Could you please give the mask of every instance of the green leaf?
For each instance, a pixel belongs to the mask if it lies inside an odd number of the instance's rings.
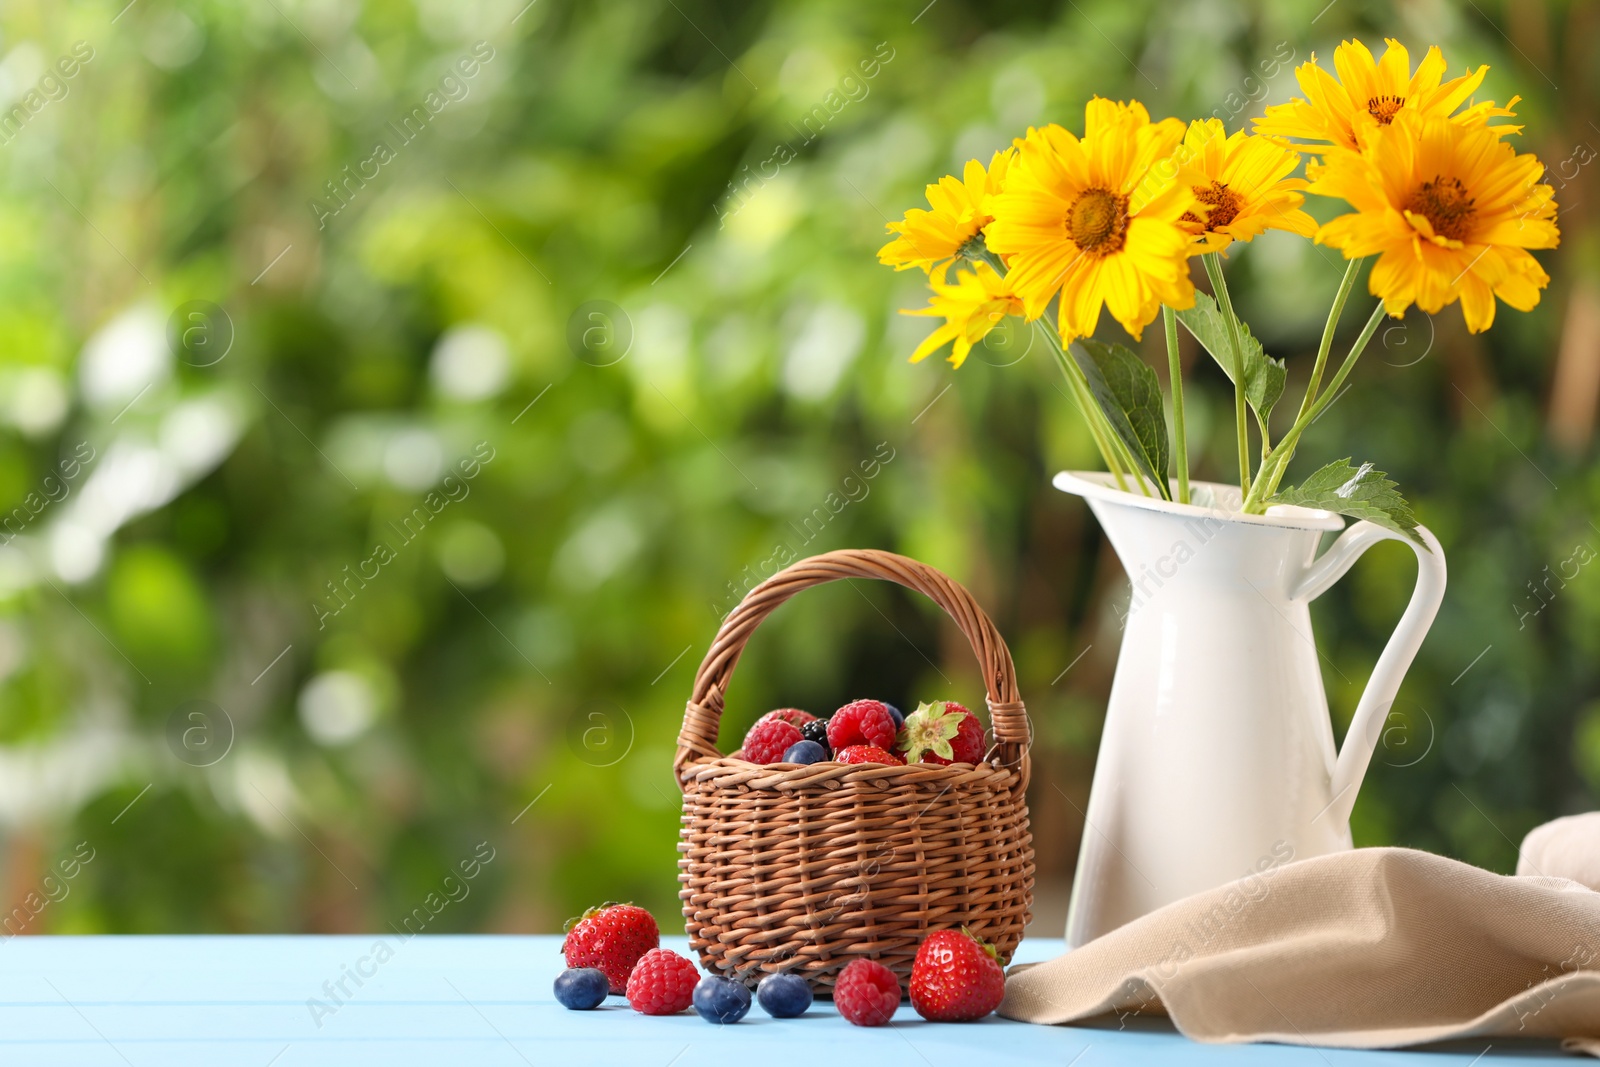
[[[958,734],[964,715],[948,711],[946,702],[920,702],[917,710],[906,716],[894,747],[905,755],[907,763],[917,762],[922,754],[930,751],[947,760],[955,759],[951,743]]]
[[[1326,465],[1311,475],[1300,486],[1281,489],[1269,503],[1295,505],[1332,511],[1355,518],[1367,520],[1404,535],[1419,544],[1425,544],[1416,533],[1417,521],[1404,498],[1397,491],[1396,484],[1369,462],[1355,468],[1347,458]]]
[[[1092,394],[1118,436],[1126,445],[1143,472],[1166,499],[1172,498],[1167,476],[1169,442],[1159,381],[1153,369],[1123,345],[1109,345],[1090,339],[1082,339],[1074,345],[1073,355],[1086,377]]]
[[[1264,425],[1271,410],[1284,391],[1286,370],[1284,362],[1267,356],[1258,340],[1250,333],[1247,325],[1241,321],[1239,325],[1244,354],[1245,397]],[[1177,317],[1210,354],[1232,381],[1233,375],[1230,335],[1225,317],[1213,298],[1197,291],[1194,307],[1176,312]]]

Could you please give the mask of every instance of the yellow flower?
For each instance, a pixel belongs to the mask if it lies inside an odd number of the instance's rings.
[[[1267,138],[1249,135],[1241,130],[1228,136],[1221,121],[1213,118],[1192,122],[1168,169],[1185,166],[1201,180],[1192,189],[1203,207],[1184,213],[1179,220],[1195,236],[1205,252],[1222,251],[1234,240],[1249,241],[1269,228],[1285,230],[1310,238],[1316,230],[1316,222],[1301,209],[1305,180],[1287,177],[1299,165],[1299,153]]]
[[[956,367],[961,366],[974,344],[978,343],[1008,315],[1021,315],[1023,305],[1012,293],[1005,280],[987,262],[977,261],[974,271],[960,270],[955,285],[930,278],[930,287],[935,291],[928,308],[902,311],[902,314],[942,317],[948,320],[932,332],[915,350],[910,361],[918,362],[947,342],[955,341],[948,360]]]
[[[1383,299],[1387,313],[1398,318],[1412,302],[1430,315],[1459,298],[1469,331],[1481,332],[1493,324],[1496,297],[1523,312],[1536,306],[1549,277],[1526,248],[1554,248],[1559,242],[1552,188],[1540,182],[1544,167],[1532,154],[1517,154],[1491,127],[1463,125],[1445,118],[1402,112],[1366,154],[1335,152],[1315,174],[1308,192],[1345,199],[1357,210],[1322,225],[1315,240],[1342,250],[1347,259],[1379,254],[1369,280],[1370,291]]]
[[[1002,189],[1013,150],[1007,149],[994,154],[987,172],[979,160],[968,161],[961,179],[948,175],[924,190],[932,211],[916,208],[906,211],[903,221],[887,223],[887,229],[898,236],[880,249],[878,255],[881,263],[895,266],[896,271],[918,266],[930,274],[948,267],[965,243],[982,231],[991,218],[982,205],[985,197]]]
[[[1007,282],[1024,304],[1028,319],[1037,318],[1059,292],[1059,329],[1064,342],[1093,333],[1103,304],[1136,339],[1164,302],[1178,309],[1191,306],[1195,295],[1186,264],[1193,240],[1178,220],[1197,203],[1190,186],[1175,175],[1151,174],[1154,164],[1169,157],[1184,133],[1183,123],[1173,118],[1152,124],[1143,105],[1096,98],[1087,105],[1084,137],[1080,138],[1056,125],[1028,131],[1009,170],[1005,190],[985,200],[994,218],[984,233],[989,249],[1007,257]]]
[[[1426,117],[1448,117],[1478,88],[1489,68],[1485,65],[1451,81],[1441,81],[1447,67],[1438,47],[1430,47],[1413,75],[1407,50],[1395,39],[1386,39],[1387,48],[1381,62],[1359,41],[1344,41],[1335,50],[1334,62],[1338,80],[1317,66],[1315,56],[1296,70],[1296,77],[1306,97],[1270,107],[1254,124],[1256,134],[1326,143],[1354,150],[1364,147],[1371,134],[1392,122],[1400,113],[1413,112]],[[1453,118],[1459,124],[1484,126],[1490,118],[1515,115],[1512,109],[1520,98],[1513,98],[1505,109],[1486,102],[1471,106]],[[1502,125],[1489,128],[1498,136],[1519,131],[1521,126]]]

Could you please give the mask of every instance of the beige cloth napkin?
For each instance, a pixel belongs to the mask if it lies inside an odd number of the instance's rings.
[[[1173,903],[1049,962],[1013,969],[999,1014],[1035,1023],[1064,1023],[1112,1013],[1165,1013],[1184,1035],[1205,1042],[1262,1042],[1386,1049],[1454,1038],[1523,1036],[1566,1039],[1573,1052],[1600,1048],[1600,894],[1566,878],[1503,876],[1422,851],[1373,847],[1297,862]]]
[[[1600,811],[1559,818],[1535,828],[1525,837],[1520,850],[1516,874],[1567,878],[1583,884],[1593,890],[1600,890]]]

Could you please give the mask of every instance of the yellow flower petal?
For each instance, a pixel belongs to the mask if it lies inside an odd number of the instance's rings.
[[[1544,170],[1534,156],[1516,153],[1493,127],[1460,124],[1449,117],[1404,110],[1364,154],[1340,150],[1329,151],[1307,191],[1346,199],[1355,210],[1331,220],[1316,232],[1316,241],[1340,249],[1347,258],[1377,254],[1368,289],[1383,300],[1389,314],[1399,316],[1412,304],[1431,314],[1459,300],[1469,331],[1480,332],[1494,323],[1496,298],[1521,311],[1534,307],[1549,278],[1526,249],[1555,247],[1560,238],[1551,188],[1537,183]]]
[[[994,153],[987,171],[977,159],[967,162],[961,179],[947,175],[937,183],[927,186],[925,192],[931,210],[916,208],[908,210],[901,221],[887,223],[887,230],[897,236],[878,251],[879,262],[899,269],[921,268],[931,275],[942,275],[966,243],[983,230],[990,220],[984,201],[1002,188],[1012,149]]]
[[[1178,181],[1189,183],[1200,205],[1178,220],[1195,238],[1191,253],[1224,250],[1233,240],[1248,241],[1268,229],[1283,229],[1310,237],[1316,224],[1301,210],[1305,180],[1287,177],[1299,164],[1299,153],[1269,138],[1237,132],[1229,136],[1220,122],[1212,118],[1191,123],[1173,160],[1182,169]]]
[[[1021,302],[1014,296],[1008,284],[987,262],[975,263],[973,271],[961,270],[953,284],[930,279],[932,294],[929,307],[901,312],[905,314],[941,317],[947,320],[921,342],[910,358],[910,362],[918,362],[947,343],[954,341],[950,362],[958,368],[964,362],[972,346],[979,342],[1007,316],[1024,312]]]
[[[1081,138],[1056,125],[1028,130],[1009,165],[1003,190],[984,201],[993,218],[984,231],[989,249],[1007,258],[1007,281],[1030,319],[1043,315],[1053,298],[1059,297],[1059,330],[1066,342],[1094,332],[1103,305],[1135,336],[1155,315],[1163,298],[1193,303],[1186,262],[1192,241],[1178,220],[1196,203],[1191,186],[1177,177],[1184,169],[1170,160],[1186,129],[1175,119],[1153,122],[1142,104],[1094,98],[1085,108],[1085,133]]]
[[[1384,56],[1377,61],[1361,41],[1342,41],[1333,56],[1337,79],[1317,67],[1315,55],[1295,72],[1305,98],[1271,106],[1254,123],[1255,133],[1281,139],[1291,138],[1354,150],[1363,149],[1402,112],[1451,119],[1459,125],[1489,128],[1497,137],[1516,132],[1520,127],[1503,125],[1487,126],[1489,118],[1513,116],[1511,109],[1484,102],[1452,115],[1477,89],[1488,70],[1486,66],[1446,82],[1441,80],[1447,67],[1438,47],[1431,47],[1414,73],[1409,73],[1409,53],[1401,43],[1389,38]],[[1304,151],[1322,151],[1315,145],[1306,145]]]

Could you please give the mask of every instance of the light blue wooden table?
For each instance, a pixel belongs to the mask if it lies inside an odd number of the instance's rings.
[[[928,1024],[903,1005],[891,1027],[865,1031],[845,1023],[825,1001],[798,1020],[771,1020],[757,1007],[737,1026],[713,1027],[692,1014],[646,1019],[615,997],[596,1012],[569,1012],[553,1002],[551,982],[562,966],[555,936],[421,936],[404,941],[397,937],[15,937],[0,944],[0,1065],[287,1067],[340,1064],[541,1067],[564,1064],[681,1067],[690,1065],[936,1067],[1005,1063],[1090,1067],[1111,1064],[1288,1064],[1309,1067],[1435,1067],[1561,1056],[1552,1043],[1459,1043],[1418,1053],[1341,1051],[1275,1046],[1217,1046],[1192,1043],[1158,1020],[1133,1020],[1122,1030],[1114,1019],[1088,1027],[1034,1027],[994,1018],[975,1024]],[[1026,941],[1017,960],[1043,960],[1061,952],[1060,941]],[[664,945],[686,952],[684,942],[666,938]]]

